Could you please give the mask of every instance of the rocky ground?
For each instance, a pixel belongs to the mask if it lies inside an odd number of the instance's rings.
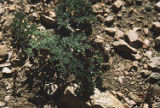
[[[102,0],[102,2],[97,2],[100,0],[89,0],[94,3],[93,8],[94,13],[99,21],[93,27],[93,31],[91,36],[94,41],[99,47],[103,48],[105,53],[109,60],[107,64],[109,67],[108,71],[104,72],[103,79],[104,79],[103,86],[107,89],[105,92],[101,92],[95,88],[95,95],[91,96],[91,103],[100,105],[105,108],[160,108],[160,52],[160,1],[156,0]],[[0,0],[0,69],[0,108],[32,108],[41,107],[34,103],[40,104],[45,98],[41,97],[36,103],[30,100],[34,96],[34,92],[28,89],[28,85],[23,83],[27,78],[26,72],[30,72],[32,65],[27,60],[23,60],[23,58],[20,51],[17,51],[12,44],[13,39],[10,30],[10,26],[14,17],[14,12],[15,12],[21,9],[26,13],[34,17],[34,21],[39,25],[39,29],[48,29],[53,32],[52,26],[54,26],[56,22],[56,16],[53,10],[56,7],[57,1],[52,1],[48,4],[46,4],[45,10],[47,14],[43,14],[44,9],[42,3],[30,3],[25,0],[4,0]],[[49,108],[50,106],[45,105],[44,108]]]

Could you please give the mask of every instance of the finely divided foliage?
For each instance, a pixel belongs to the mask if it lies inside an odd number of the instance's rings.
[[[27,15],[23,13],[17,13],[15,14],[15,18],[12,25],[12,32],[14,37],[18,44],[22,46],[26,46],[28,47],[23,47],[27,54],[31,57],[35,59],[38,59],[39,55],[44,56],[46,56],[46,54],[41,52],[44,50],[48,53],[49,57],[47,60],[47,62],[52,64],[50,68],[57,74],[57,80],[59,77],[65,81],[68,79],[69,75],[74,75],[76,81],[75,82],[81,87],[77,90],[77,94],[85,98],[89,98],[89,96],[93,94],[93,91],[95,86],[99,87],[102,85],[102,81],[101,74],[102,76],[101,68],[101,64],[103,61],[103,57],[99,51],[97,51],[93,48],[91,44],[87,42],[88,36],[81,32],[71,32],[69,36],[64,36],[48,33],[50,32],[35,30],[36,28],[35,26],[30,24],[30,20],[31,21]],[[95,20],[95,18],[92,14],[92,11],[91,4],[85,0],[62,0],[62,1],[58,6],[56,9],[57,19],[57,21],[60,29],[62,27],[72,26],[70,27],[74,29],[76,28],[81,29],[81,27],[86,27],[83,25],[90,24]],[[34,38],[30,38],[29,36],[34,36]]]

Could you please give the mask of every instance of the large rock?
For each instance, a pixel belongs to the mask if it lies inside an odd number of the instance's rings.
[[[135,57],[138,53],[138,51],[134,48],[132,47],[127,43],[123,40],[119,39],[118,41],[113,42],[113,45],[120,55],[126,58],[131,59],[135,59]]]
[[[154,72],[153,71],[150,75],[150,82],[153,83],[158,83],[156,82],[160,81],[160,73]]]
[[[160,12],[160,1],[155,4],[155,9]]]
[[[160,68],[160,57],[155,57],[151,59],[149,64],[148,65],[149,69],[157,71],[158,70],[159,72]]]
[[[91,101],[94,105],[95,104],[102,106],[104,108],[109,108],[107,107],[112,108],[124,108],[123,104],[113,95],[108,91],[101,93],[103,92],[101,92],[97,89],[95,89],[94,94],[95,95],[91,96]]]
[[[144,43],[140,40],[138,35],[136,31],[132,30],[130,30],[126,32],[125,35],[126,41],[132,46],[138,48],[142,46],[143,44]]]

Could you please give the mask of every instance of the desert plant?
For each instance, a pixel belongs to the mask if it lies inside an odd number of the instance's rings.
[[[82,34],[72,34],[71,36],[67,37],[61,37],[57,35],[54,35],[51,37],[48,35],[45,39],[39,38],[44,36],[36,36],[37,38],[32,39],[34,40],[30,40],[30,44],[31,48],[28,50],[32,51],[36,49],[36,51],[40,54],[42,50],[48,50],[50,55],[50,57],[48,60],[52,65],[53,63],[52,67],[53,71],[57,73],[57,76],[65,81],[66,81],[71,73],[75,78],[78,85],[79,83],[80,88],[78,91],[79,95],[86,98],[93,94],[94,87],[98,84],[96,84],[96,80],[97,76],[99,79],[101,75],[100,67],[100,63],[103,61],[103,57],[99,57],[95,51],[94,53],[92,46],[90,45],[86,42],[87,38],[86,35]]]
[[[93,15],[92,10],[92,6],[91,8],[92,4],[91,3],[86,1],[87,0],[61,0],[61,1],[58,5],[56,9],[55,8],[57,19],[57,23],[59,24],[59,28],[65,28],[71,31],[74,31],[78,29],[85,29],[90,26],[91,26],[91,23],[96,21],[96,17]]]
[[[27,44],[29,40],[29,36],[33,34],[32,33],[36,30],[36,26],[33,24],[32,23],[32,18],[30,17],[26,14],[22,12],[16,12],[15,14],[15,18],[13,19],[13,23],[11,25],[11,31],[13,36],[14,42],[15,45],[16,43],[17,48],[22,48],[24,51],[25,47],[27,47],[28,44]]]

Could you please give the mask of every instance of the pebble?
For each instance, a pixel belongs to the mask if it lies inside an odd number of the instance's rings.
[[[0,107],[6,106],[5,105],[5,103],[4,102],[0,102]]]
[[[112,9],[116,11],[120,10],[123,5],[123,2],[120,0],[116,0],[113,4],[112,8],[114,8]]]
[[[160,1],[155,4],[155,9],[160,12]]]

